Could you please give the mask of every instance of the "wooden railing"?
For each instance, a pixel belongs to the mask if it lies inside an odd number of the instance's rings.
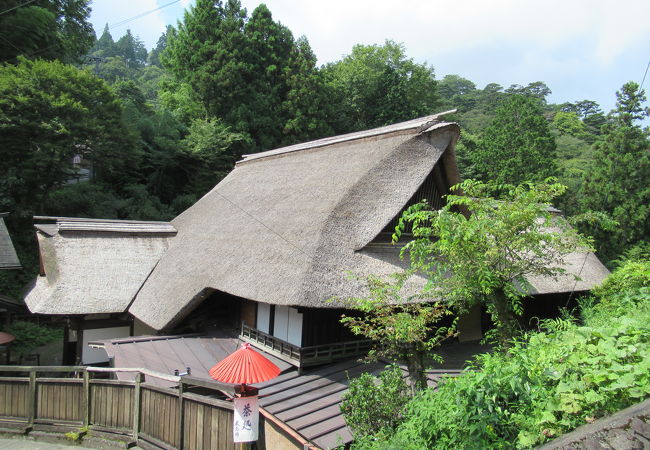
[[[240,339],[253,345],[264,351],[300,368],[318,365],[356,356],[366,353],[371,347],[373,341],[367,340],[359,340],[305,347],[300,347],[268,334],[242,323]]]
[[[240,339],[253,345],[262,348],[264,351],[292,364],[299,366],[301,354],[300,347],[268,334],[242,323],[242,327],[240,335]]]
[[[0,376],[0,426],[17,428],[25,433],[44,427],[54,428],[59,431],[87,430],[112,433],[123,437],[134,444],[144,443],[162,448],[186,449],[203,448],[235,449],[232,433],[233,403],[186,391],[193,386],[228,392],[232,387],[203,380],[160,374],[143,369],[120,369],[73,366],[66,367],[50,366],[31,367],[23,366],[0,366],[0,374],[23,373],[29,376]],[[135,381],[127,381],[93,378],[92,374],[100,372],[124,372],[134,372]],[[154,377],[176,385],[174,388],[162,388],[146,382],[146,377]],[[54,378],[54,374],[64,375],[68,378]]]
[[[372,348],[372,340],[358,340],[356,341],[351,341],[314,346],[306,347],[301,347],[301,367],[318,365],[365,354]]]

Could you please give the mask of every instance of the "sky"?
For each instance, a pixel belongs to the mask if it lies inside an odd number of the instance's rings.
[[[439,80],[448,74],[457,74],[474,82],[480,88],[494,82],[506,87],[515,84],[525,85],[535,81],[544,81],[554,93],[547,99],[553,103],[587,99],[597,101],[606,113],[615,106],[615,93],[627,80],[641,83],[650,59],[650,0],[457,0],[444,2],[431,0],[265,0],[275,19],[289,27],[295,36],[307,36],[320,64],[335,61],[349,53],[354,44],[382,44],[387,38],[404,44],[408,56],[421,63],[432,65]],[[129,29],[143,40],[148,49],[153,47],[167,24],[174,25],[183,18],[183,11],[192,4],[192,0],[181,0],[123,25],[110,26],[168,4],[174,0],[93,0],[90,20],[99,35],[107,22],[115,41]],[[249,15],[260,1],[241,0]],[[649,73],[643,86],[649,91],[650,77]]]

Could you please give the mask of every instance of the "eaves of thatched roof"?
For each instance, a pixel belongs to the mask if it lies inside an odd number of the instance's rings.
[[[83,314],[124,312],[148,275],[167,248],[177,232],[169,222],[120,221],[111,220],[37,217],[36,227],[41,259],[41,275],[24,299],[31,312],[45,314]]]
[[[243,159],[227,177],[194,205],[171,222],[179,233],[136,297],[129,311],[139,319],[156,329],[170,327],[204,298],[208,290],[218,290],[247,299],[279,305],[311,307],[336,307],[341,305],[329,299],[359,295],[362,288],[359,282],[348,279],[346,272],[361,275],[394,273],[398,268],[392,258],[384,258],[362,250],[375,238],[408,201],[441,158],[445,159],[446,176],[451,184],[459,181],[453,149],[460,131],[456,124],[439,122],[436,115],[423,118],[378,129],[336,137],[248,156]]]
[[[21,266],[12,242],[4,221],[4,217],[8,215],[7,213],[0,213],[0,269],[19,269]]]

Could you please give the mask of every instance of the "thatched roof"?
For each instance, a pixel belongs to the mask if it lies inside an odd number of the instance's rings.
[[[595,254],[588,252],[574,252],[564,257],[562,264],[556,265],[562,268],[567,272],[554,278],[538,276],[530,276],[526,278],[530,285],[529,291],[530,295],[545,294],[566,293],[575,291],[580,292],[587,291],[598,285],[608,276],[610,272],[600,261]]]
[[[20,263],[4,221],[4,217],[8,215],[8,213],[0,213],[0,269],[18,269],[22,267]]]
[[[244,157],[227,177],[194,205],[172,221],[179,233],[134,300],[129,312],[153,328],[161,329],[172,325],[204,298],[206,288],[270,304],[315,307],[337,307],[337,302],[327,302],[332,297],[344,298],[360,294],[361,285],[345,278],[346,270],[358,275],[394,273],[397,269],[394,264],[361,251],[383,229],[408,201],[444,154],[447,179],[453,184],[458,181],[453,147],[459,135],[457,124],[436,122],[436,115],[392,126],[308,143]]]
[[[36,218],[36,220],[47,222],[36,225],[42,265],[43,276],[38,277],[35,284],[24,300],[31,312],[47,314],[80,314],[125,312],[140,287],[168,246],[175,233],[173,226],[165,222],[119,221],[91,219],[51,218]]]
[[[296,145],[244,157],[232,172],[207,194],[170,223],[51,218],[37,227],[45,277],[40,277],[25,301],[33,312],[57,314],[80,314],[127,311],[156,330],[169,329],[215,290],[259,302],[300,307],[334,308],[342,305],[335,300],[364,295],[362,282],[346,278],[346,271],[363,278],[368,274],[389,275],[404,267],[395,247],[378,245],[373,241],[424,184],[434,168],[448,186],[459,182],[454,147],[460,133],[457,124],[441,122],[434,115],[390,126]],[[532,294],[569,292],[587,290],[600,282],[608,273],[593,254],[571,254],[566,260],[568,273],[582,277],[577,284],[571,274],[556,280],[530,278]],[[425,280],[417,278],[413,282],[421,285]]]

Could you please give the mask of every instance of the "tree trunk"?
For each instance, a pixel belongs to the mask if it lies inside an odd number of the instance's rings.
[[[405,359],[406,359],[410,383],[413,394],[421,390],[426,389],[427,385],[427,379],[425,371],[425,366],[426,350],[421,343],[414,343],[408,347],[410,347]]]
[[[496,324],[499,336],[499,342],[504,349],[506,349],[510,347],[512,339],[514,336],[515,318],[511,308],[509,300],[503,290],[495,292],[494,297],[494,304],[495,314],[493,314],[493,319],[496,319]]]

